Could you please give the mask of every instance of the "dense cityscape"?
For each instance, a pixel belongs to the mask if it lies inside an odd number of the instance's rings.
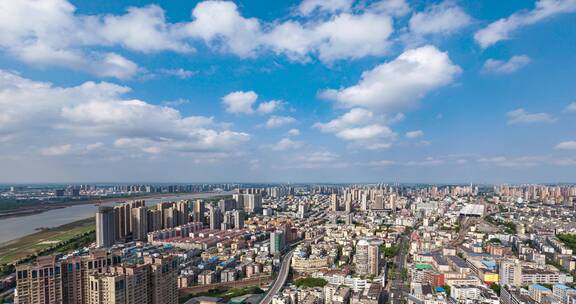
[[[576,302],[576,291],[573,278],[576,265],[576,185],[406,185],[398,184],[346,185],[303,185],[273,185],[233,189],[232,193],[213,192],[210,197],[193,200],[163,201],[151,206],[143,200],[129,200],[108,205],[94,205],[93,229],[83,236],[86,240],[41,256],[34,255],[14,262],[15,267],[5,268],[2,284],[4,301],[23,304],[48,303],[272,303],[276,304],[317,303],[556,303],[571,304]]]
[[[0,304],[576,304],[576,0],[26,0],[0,0]]]

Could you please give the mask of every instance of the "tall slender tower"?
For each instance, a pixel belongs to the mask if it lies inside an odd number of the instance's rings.
[[[330,205],[331,211],[335,211],[333,212],[339,211],[339,205],[338,196],[336,193],[332,193],[330,199]]]
[[[148,221],[148,231],[150,232],[160,230],[162,229],[162,211],[160,210],[148,210],[147,215],[148,213],[148,218],[147,223]]]
[[[177,226],[187,224],[189,221],[189,214],[188,205],[189,207],[188,201],[184,200],[176,202],[175,207],[177,210],[177,215],[176,224]]]
[[[285,235],[284,231],[280,230],[277,230],[277,231],[270,233],[270,252],[271,254],[275,254],[279,253],[284,249],[285,243]]]
[[[114,207],[105,206],[99,207],[95,217],[96,221],[96,243],[97,247],[111,247],[113,244],[114,246],[115,238]]]
[[[205,202],[202,200],[197,200],[194,202],[193,215],[193,220],[196,222],[200,222],[204,223],[205,220],[204,215],[206,210],[205,209]]]
[[[352,200],[346,200],[345,203],[345,212],[347,213],[351,213],[353,208]]]
[[[235,210],[233,211],[234,217],[234,228],[236,229],[240,229],[244,228],[245,214],[243,210]]]
[[[131,220],[133,240],[146,240],[147,235],[148,231],[148,216],[146,207],[138,207],[131,210],[132,216]]]
[[[222,214],[220,208],[217,207],[212,205],[210,208],[209,217],[210,215],[210,229],[214,230],[218,230],[221,228],[222,218]]]

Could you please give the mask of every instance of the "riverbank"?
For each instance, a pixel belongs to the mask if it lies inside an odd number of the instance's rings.
[[[35,214],[10,218],[0,219],[0,244],[21,238],[35,233],[42,228],[58,227],[84,219],[93,217],[97,209],[96,204],[88,204],[84,203],[61,208],[48,210]],[[165,194],[156,194],[152,197],[148,196],[144,197],[138,197],[138,199],[146,199],[146,205],[150,207],[155,205],[160,202],[168,201],[189,200],[203,199],[206,200],[216,200],[220,197],[224,197],[232,194],[232,192],[209,192],[207,193],[191,193]],[[107,206],[112,206],[119,201],[127,201],[128,199],[119,200],[113,199],[106,201],[102,201],[100,205]]]
[[[0,243],[0,265],[7,264],[12,264],[19,260],[23,259],[61,243],[66,242],[80,235],[93,231],[95,228],[94,218],[88,218],[52,228],[45,229],[32,234],[21,237],[17,239],[2,243]]]
[[[189,195],[194,193],[150,193],[150,194],[130,196],[100,199],[80,200],[64,202],[54,202],[52,203],[44,202],[32,205],[26,205],[13,209],[0,211],[0,220],[9,218],[22,217],[37,214],[48,211],[80,205],[99,204],[103,204],[135,200],[141,200],[168,197],[176,197]]]

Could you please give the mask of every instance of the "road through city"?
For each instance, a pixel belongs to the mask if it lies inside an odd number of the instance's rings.
[[[403,298],[404,290],[404,279],[402,275],[405,266],[406,260],[406,246],[408,243],[408,235],[401,235],[400,242],[399,251],[394,260],[395,266],[395,276],[389,286],[390,290],[389,295],[391,304],[400,304]]]
[[[283,258],[281,266],[276,279],[271,287],[270,287],[265,296],[260,303],[263,304],[270,304],[274,296],[279,292],[286,282],[290,269],[291,260],[295,249],[290,250]]]

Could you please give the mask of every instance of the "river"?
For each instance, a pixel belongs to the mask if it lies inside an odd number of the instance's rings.
[[[55,209],[40,213],[24,216],[2,219],[0,219],[0,244],[9,241],[37,232],[37,228],[50,228],[59,226],[90,217],[95,215],[97,208],[94,204],[85,204],[83,205],[76,205],[59,209]],[[162,197],[158,197],[146,199],[146,205],[150,206],[162,201],[171,201],[192,199],[207,198],[215,196],[232,194],[232,192],[220,192],[216,193],[201,193],[191,194],[169,195]],[[102,204],[103,205],[114,205],[114,202]],[[123,199],[117,199],[120,201]]]

